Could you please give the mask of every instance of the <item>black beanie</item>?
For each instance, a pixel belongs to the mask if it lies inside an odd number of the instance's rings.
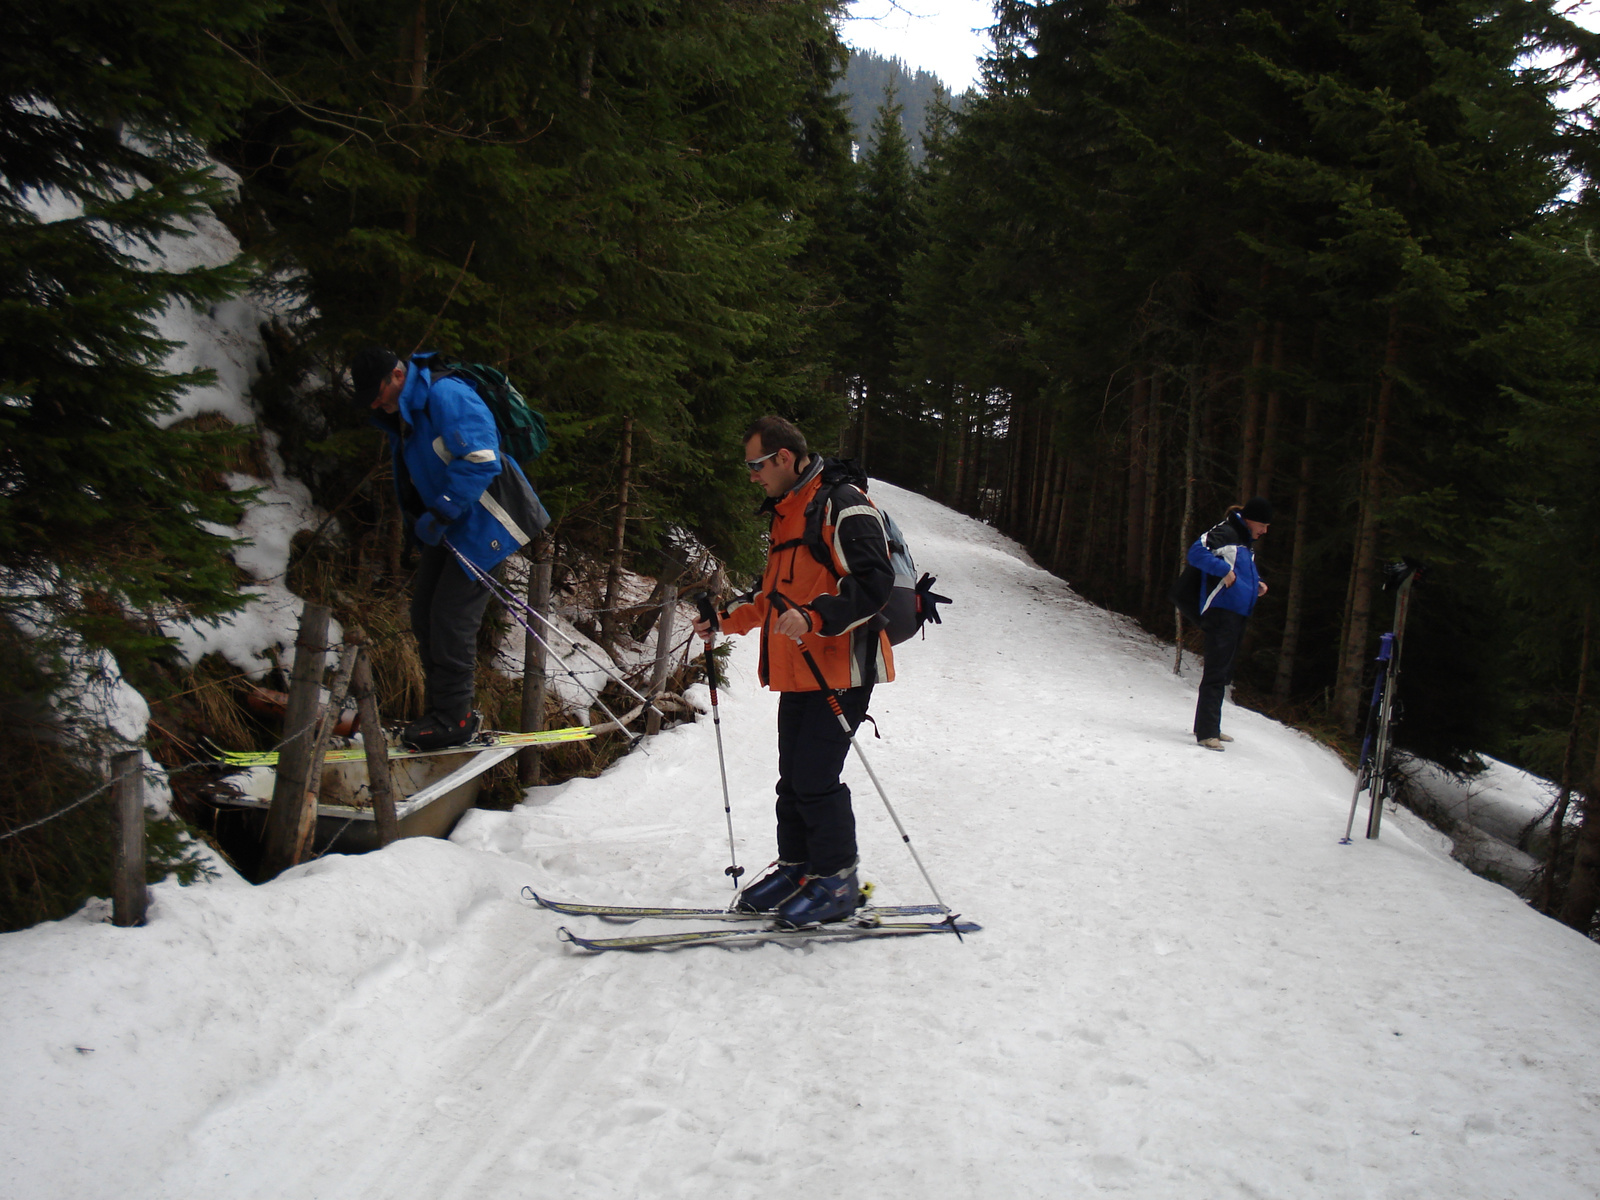
[[[393,351],[379,347],[369,347],[356,353],[349,362],[355,399],[361,405],[369,405],[374,401],[385,378],[390,375],[400,359]]]
[[[1270,524],[1273,519],[1273,511],[1269,501],[1262,497],[1257,496],[1249,500],[1243,507],[1240,514],[1243,519],[1258,522],[1262,524]]]

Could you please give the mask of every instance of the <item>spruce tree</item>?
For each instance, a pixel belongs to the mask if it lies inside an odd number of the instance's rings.
[[[7,94],[0,114],[0,417],[0,565],[10,576],[3,603],[9,616],[55,624],[123,652],[149,651],[161,643],[139,619],[156,612],[205,617],[228,611],[240,602],[226,539],[207,526],[237,520],[236,499],[216,476],[230,435],[171,428],[171,415],[183,390],[211,381],[209,373],[171,373],[161,367],[172,346],[158,335],[154,320],[172,303],[209,304],[234,293],[248,277],[242,264],[175,270],[163,266],[157,243],[192,234],[190,219],[226,197],[204,153],[204,139],[221,133],[226,113],[241,95],[237,65],[211,34],[234,35],[261,20],[269,4],[171,0],[135,6],[70,1],[20,5],[0,56]]]
[[[0,736],[0,773],[9,781],[0,810],[0,856],[0,929],[61,915],[109,886],[113,828],[105,802],[75,804],[104,781],[100,753],[112,739],[103,713],[79,704],[79,692],[105,686],[102,653],[113,650],[122,673],[144,683],[166,644],[156,620],[215,618],[243,602],[223,526],[237,521],[239,499],[221,477],[238,434],[174,427],[174,412],[185,389],[211,382],[211,372],[172,373],[162,366],[173,346],[158,334],[157,320],[171,305],[214,303],[233,294],[249,276],[243,264],[177,270],[165,264],[159,246],[193,233],[192,219],[227,197],[203,149],[241,97],[237,61],[217,39],[236,36],[262,19],[272,6],[250,0],[151,0],[135,5],[99,0],[29,0],[9,6],[7,35],[0,50],[0,356],[0,674],[7,718]],[[156,825],[151,839],[175,839],[175,827]]]
[[[444,9],[347,2],[337,9],[303,0],[247,46],[260,86],[244,135],[224,149],[241,173],[253,244],[291,277],[307,305],[312,343],[334,365],[352,346],[378,340],[401,352],[435,347],[499,364],[552,420],[553,444],[533,480],[557,519],[559,535],[609,553],[617,523],[624,444],[631,464],[628,509],[620,515],[631,543],[651,546],[669,523],[693,526],[712,542],[748,556],[754,545],[736,460],[739,428],[758,409],[827,412],[820,384],[828,368],[802,317],[818,278],[798,269],[845,132],[828,90],[838,69],[838,42],[821,3],[752,8],[710,0],[679,0],[645,10],[622,0],[574,8],[478,0]],[[358,427],[359,418],[330,391],[324,403],[335,428]]]

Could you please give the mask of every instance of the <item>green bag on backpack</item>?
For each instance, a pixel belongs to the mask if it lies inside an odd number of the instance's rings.
[[[484,401],[495,419],[503,450],[522,467],[525,473],[549,446],[549,436],[544,416],[529,406],[525,398],[503,372],[486,364],[465,362],[438,355],[432,374],[434,378],[454,376],[468,383]]]

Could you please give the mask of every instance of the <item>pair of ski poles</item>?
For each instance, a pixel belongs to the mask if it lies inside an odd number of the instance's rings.
[[[871,780],[891,819],[945,917],[943,924],[948,924],[959,940],[963,940],[956,924],[957,916],[943,900],[886,792],[861,747],[839,700],[838,690],[829,684],[810,650],[796,639],[799,650],[822,693],[826,696],[828,705]],[[695,602],[702,618],[710,627],[711,633],[705,655],[712,700],[714,724],[717,730],[717,743],[725,805],[725,811],[729,811],[729,798],[717,702],[714,662],[715,634],[718,627],[716,615],[706,594],[696,593]],[[796,606],[774,591],[769,597],[780,612]],[[730,848],[732,844],[731,814],[729,820]]]
[[[559,637],[605,676],[614,680],[628,693],[645,706],[664,718],[665,714],[649,699],[628,683],[614,667],[607,667],[596,659],[548,618],[498,582],[464,555],[446,537],[442,544],[450,550],[469,577],[475,579],[503,602],[521,627],[545,650],[546,654],[562,664],[566,674],[580,689],[591,697],[595,704],[630,742],[637,739],[628,734],[620,719],[602,701],[597,689],[590,688],[537,631],[520,615],[519,610],[537,618],[546,629]]]

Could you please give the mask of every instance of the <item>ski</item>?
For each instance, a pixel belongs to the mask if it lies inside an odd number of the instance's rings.
[[[745,922],[773,919],[774,912],[741,912],[722,909],[661,906],[621,906],[588,904],[551,900],[525,887],[522,894],[546,909],[570,916],[594,916],[612,920],[629,921],[649,919]],[[876,906],[870,904],[857,911],[871,918],[940,915],[944,910],[935,904]]]
[[[601,938],[584,938],[562,926],[557,932],[561,939],[587,951],[666,949],[695,945],[777,942],[784,943],[855,940],[870,938],[914,936],[926,934],[973,933],[982,929],[975,923],[897,921],[864,924],[840,923],[805,929],[747,928],[698,930],[678,933]]]
[[[591,739],[595,736],[588,727],[581,726],[523,733],[487,732],[462,745],[426,751],[390,746],[388,756],[391,760],[416,758],[446,754],[474,753],[483,750],[507,746],[544,746]],[[226,765],[248,767],[277,765],[279,757],[278,751],[248,752],[223,752],[219,756]],[[356,746],[326,751],[324,762],[365,761],[366,755],[365,747]]]

